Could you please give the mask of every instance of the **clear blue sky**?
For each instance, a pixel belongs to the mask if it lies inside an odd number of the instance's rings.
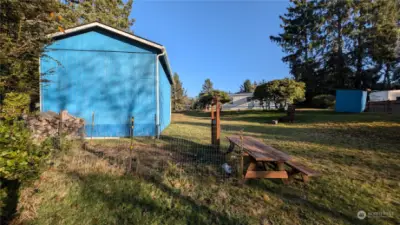
[[[248,78],[252,81],[269,80],[290,76],[288,66],[281,61],[283,54],[278,46],[269,40],[269,35],[275,35],[281,31],[279,16],[284,13],[289,3],[283,0],[267,1],[178,1],[170,1],[138,0],[134,2],[131,16],[137,20],[132,28],[135,34],[149,39],[164,45],[167,50],[172,71],[178,73],[190,97],[197,96],[205,79],[210,78],[214,84],[214,88],[232,92],[237,92],[244,80]]]

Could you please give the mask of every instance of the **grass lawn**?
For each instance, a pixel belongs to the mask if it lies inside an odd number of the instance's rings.
[[[224,113],[222,117],[222,146],[226,150],[225,136],[243,131],[244,135],[249,135],[261,139],[266,143],[288,153],[312,168],[321,172],[323,176],[313,179],[308,183],[295,182],[285,186],[281,180],[252,180],[241,186],[235,178],[222,178],[211,173],[204,173],[203,169],[216,170],[219,165],[189,164],[184,166],[174,164],[174,154],[167,152],[153,161],[141,160],[142,170],[150,171],[145,168],[163,168],[151,172],[153,176],[143,176],[138,172],[134,175],[124,173],[124,169],[118,166],[108,158],[81,149],[78,144],[73,145],[72,149],[55,158],[53,167],[43,172],[39,180],[23,189],[20,196],[19,213],[13,223],[46,224],[396,224],[400,222],[400,116],[381,114],[339,114],[329,111],[301,111],[297,113],[296,123],[273,125],[266,123],[283,115],[275,112],[257,112]],[[191,143],[197,146],[207,146],[210,141],[209,114],[196,112],[173,114],[173,121],[163,134],[167,140],[180,140],[184,143]],[[156,155],[151,146],[157,146],[156,141],[136,139],[135,146],[141,149],[138,154]],[[369,216],[362,221],[357,218],[358,210],[364,210]],[[115,156],[129,153],[116,150],[108,154]],[[100,141],[96,144],[113,146],[113,141]],[[129,140],[115,140],[116,144],[129,143]],[[232,159],[222,158],[221,164],[225,159],[232,164]],[[219,157],[222,155],[214,152],[211,156]],[[193,155],[198,158],[198,152]]]

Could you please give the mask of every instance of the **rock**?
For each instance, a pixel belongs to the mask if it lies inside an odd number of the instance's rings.
[[[32,132],[32,138],[36,140],[41,141],[49,137],[53,137],[59,135],[60,132],[64,134],[66,138],[73,139],[80,138],[81,133],[79,133],[80,128],[81,128],[85,125],[85,121],[83,119],[75,117],[67,113],[67,111],[62,111],[60,115],[51,111],[43,112],[38,115],[34,116],[28,116],[24,118],[27,124],[27,126]]]

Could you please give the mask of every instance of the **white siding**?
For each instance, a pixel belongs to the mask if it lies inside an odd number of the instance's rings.
[[[393,101],[397,100],[398,97],[400,97],[400,90],[391,90],[389,91],[379,91],[370,93],[370,100],[371,102],[382,101],[389,101],[387,100]]]
[[[377,92],[372,92],[369,94],[370,100],[371,102],[380,101],[387,101],[388,99],[388,91],[379,91]]]
[[[389,91],[388,94],[388,100],[394,101],[397,100],[398,97],[400,97],[400,90],[391,90],[393,91]]]
[[[260,104],[261,103],[257,100],[252,100],[253,94],[254,93],[242,93],[238,94],[232,94],[230,95],[231,99],[231,102],[224,104],[222,107],[223,110],[259,110],[263,109]],[[271,103],[270,104],[269,108],[265,103],[264,106],[265,108],[270,109],[274,109],[275,105]]]

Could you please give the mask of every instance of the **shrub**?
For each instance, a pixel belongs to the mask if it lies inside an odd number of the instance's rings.
[[[335,106],[335,96],[333,95],[317,95],[312,98],[312,103],[313,107],[320,108],[331,108]]]
[[[9,194],[7,190],[12,188],[7,187],[7,184],[18,184],[37,175],[40,166],[49,155],[52,148],[47,141],[40,145],[34,144],[31,139],[29,130],[24,125],[23,121],[15,121],[10,122],[0,122],[0,216],[4,213],[3,211]]]
[[[5,98],[3,102],[2,113],[1,113],[3,118],[7,120],[13,120],[18,117],[22,115],[22,113],[27,113],[29,109],[30,99],[30,98],[29,94],[23,93],[10,92],[5,95]]]

